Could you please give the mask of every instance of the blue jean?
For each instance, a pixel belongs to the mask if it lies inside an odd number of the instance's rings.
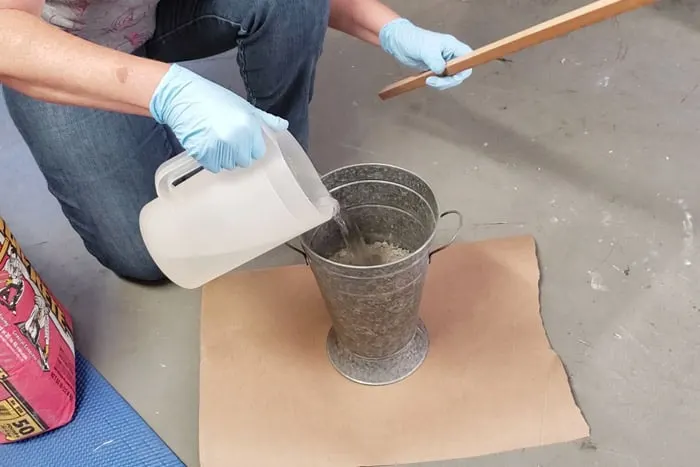
[[[163,275],[147,252],[139,231],[138,218],[141,207],[156,197],[153,174],[160,164],[183,150],[168,128],[149,118],[41,102],[6,88],[4,92],[9,112],[44,176],[50,191],[58,200],[64,213],[90,253],[106,267],[124,278],[146,282],[163,280]],[[305,148],[308,144],[308,111],[313,89],[314,76],[328,22],[329,0],[161,0],[157,12],[157,25],[153,38],[135,53],[165,62],[172,62],[199,59],[237,48],[237,59],[249,101],[259,108],[288,120],[291,132]]]

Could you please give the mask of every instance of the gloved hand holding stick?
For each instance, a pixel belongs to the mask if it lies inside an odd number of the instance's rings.
[[[454,76],[462,76],[465,72],[475,67],[552,39],[563,36],[574,31],[646,5],[651,4],[655,0],[599,0],[590,4],[507,37],[480,48],[467,55],[450,60],[440,78],[444,80]],[[381,100],[386,100],[433,83],[437,74],[433,71],[427,71],[420,74],[403,79],[383,89],[379,94]]]

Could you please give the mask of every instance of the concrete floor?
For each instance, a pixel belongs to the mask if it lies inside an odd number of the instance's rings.
[[[485,65],[460,89],[443,93],[419,91],[382,104],[376,97],[378,89],[406,73],[380,52],[338,34],[330,34],[320,68],[313,110],[312,155],[320,172],[357,161],[388,161],[416,171],[432,183],[443,207],[461,209],[468,221],[462,240],[530,233],[536,237],[542,269],[542,315],[552,344],[568,368],[576,396],[592,430],[591,441],[440,464],[445,467],[554,466],[656,467],[696,465],[700,452],[700,298],[693,221],[700,213],[700,159],[692,146],[697,143],[700,123],[700,6],[693,0],[670,0],[511,57],[512,62]],[[0,211],[47,283],[70,310],[76,322],[78,346],[189,466],[197,465],[198,349],[199,293],[170,287],[147,288],[126,284],[99,266],[88,254],[63,217],[3,108],[0,116]],[[389,2],[427,27],[450,31],[476,47],[585,3],[581,0],[480,0],[407,0]],[[210,75],[229,83],[236,66],[226,57],[196,65]],[[288,251],[276,251],[256,263],[285,264],[298,260]]]

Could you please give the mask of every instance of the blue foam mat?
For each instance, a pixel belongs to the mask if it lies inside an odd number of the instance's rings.
[[[159,437],[88,361],[78,353],[76,359],[77,381],[77,407],[73,421],[61,428],[29,440],[0,446],[0,467],[44,467],[63,466],[78,467],[87,466],[92,467],[185,466]]]

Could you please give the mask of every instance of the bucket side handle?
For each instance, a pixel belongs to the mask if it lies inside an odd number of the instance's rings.
[[[307,255],[303,250],[302,248],[296,246],[290,242],[286,242],[285,245],[289,248],[298,253],[303,257],[305,262],[308,267],[309,264],[309,260]]]
[[[455,210],[450,210],[444,212],[440,214],[439,219],[442,219],[448,216],[452,215],[457,216],[458,220],[458,225],[453,234],[451,238],[446,242],[435,248],[430,251],[429,255],[429,260],[431,260],[433,255],[445,249],[455,242],[463,226],[463,215],[459,211]]]

